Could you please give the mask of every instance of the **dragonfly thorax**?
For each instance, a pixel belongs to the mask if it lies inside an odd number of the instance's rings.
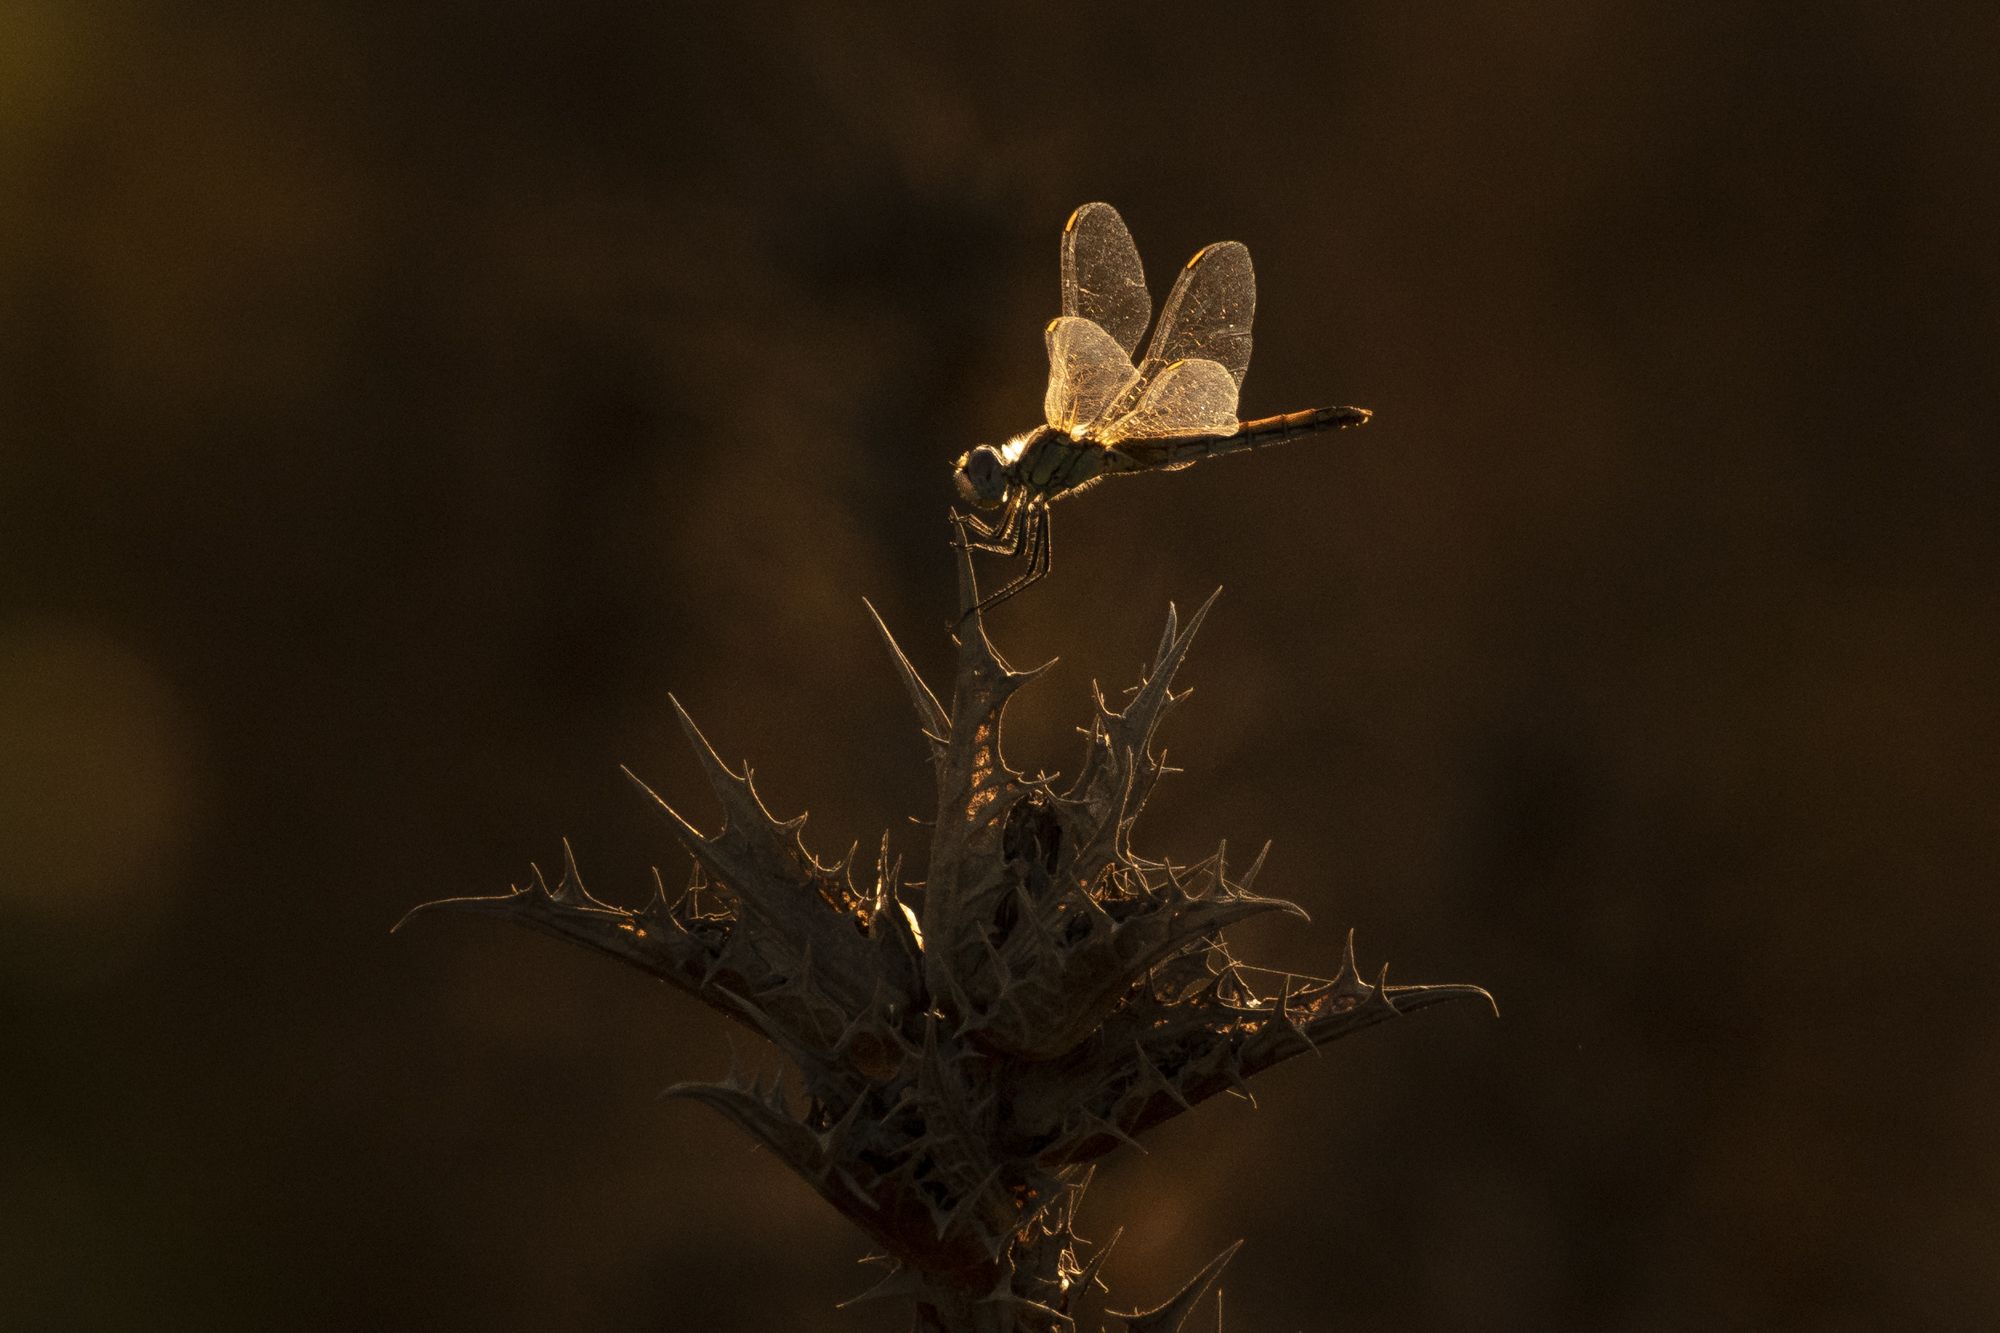
[[[1000,445],[979,445],[959,458],[953,478],[962,501],[984,509],[1000,508],[1022,500],[1043,504],[1091,483],[1105,472],[1118,470],[1127,460],[1097,444],[1078,440],[1055,427],[1043,426],[1017,436]]]

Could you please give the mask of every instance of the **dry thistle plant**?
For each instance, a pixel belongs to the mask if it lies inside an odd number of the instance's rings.
[[[428,905],[497,915],[606,952],[685,990],[771,1041],[792,1073],[669,1089],[715,1108],[764,1144],[877,1244],[891,1272],[864,1299],[904,1298],[914,1304],[916,1333],[1071,1333],[1105,1317],[1096,1293],[1109,1243],[1084,1259],[1074,1221],[1093,1163],[1142,1133],[1282,1061],[1399,1014],[1457,998],[1491,999],[1476,985],[1394,986],[1360,977],[1351,944],[1332,980],[1252,968],[1231,956],[1222,933],[1239,920],[1298,907],[1251,893],[1263,856],[1233,879],[1222,846],[1192,866],[1147,859],[1132,849],[1131,828],[1164,769],[1152,740],[1207,603],[1183,627],[1172,607],[1151,668],[1120,712],[1097,699],[1080,768],[1064,789],[1008,766],[1000,738],[1006,701],[1038,673],[1013,671],[991,646],[982,614],[1049,571],[1049,505],[1112,474],[1165,470],[1366,423],[1368,411],[1337,406],[1239,422],[1236,401],[1249,358],[1256,288],[1247,248],[1232,241],[1206,247],[1181,269],[1143,356],[1134,361],[1152,312],[1140,258],[1117,211],[1092,202],[1070,216],[1061,242],[1061,313],[1045,331],[1051,367],[1043,427],[961,455],[954,477],[961,500],[996,517],[956,516],[960,607],[950,708],[941,704],[875,616],[914,705],[933,768],[938,800],[924,880],[905,884],[884,836],[871,885],[854,883],[854,857],[822,865],[799,839],[805,816],[779,822],[675,705],[725,816],[720,832],[706,836],[645,785],[695,862],[688,890],[635,911],[609,906],[586,892],[567,845],[560,884]],[[1232,1246],[1156,1310],[1114,1316],[1128,1333],[1179,1333],[1234,1251]],[[1027,572],[983,599],[974,578],[973,549],[1026,557]]]
[[[1263,856],[1238,875],[1225,862],[1225,845],[1192,866],[1144,858],[1131,847],[1132,824],[1164,771],[1152,740],[1207,604],[1182,625],[1171,607],[1150,671],[1119,712],[1097,699],[1080,768],[1066,787],[1010,769],[1001,742],[1007,700],[1038,673],[1011,670],[987,638],[969,551],[962,542],[955,678],[948,708],[937,699],[875,616],[914,706],[936,779],[937,805],[924,881],[904,884],[884,837],[871,882],[856,884],[854,858],[822,865],[799,839],[804,818],[774,819],[743,772],[726,767],[683,710],[679,717],[725,816],[720,832],[705,834],[641,782],[695,862],[691,884],[675,901],[659,886],[644,909],[611,907],[586,891],[566,843],[561,882],[420,907],[490,914],[600,950],[680,988],[766,1038],[790,1062],[790,1076],[679,1085],[668,1093],[712,1106],[761,1142],[873,1241],[891,1272],[860,1300],[899,1298],[914,1303],[916,1333],[1069,1333],[1090,1328],[1179,1333],[1235,1251],[1233,1245],[1156,1310],[1105,1317],[1098,1277],[1110,1244],[1085,1257],[1074,1224],[1094,1162],[1150,1129],[1282,1061],[1394,1016],[1457,998],[1491,999],[1476,985],[1398,986],[1359,975],[1352,945],[1330,981],[1250,968],[1230,955],[1222,931],[1257,914],[1301,909],[1251,892]]]

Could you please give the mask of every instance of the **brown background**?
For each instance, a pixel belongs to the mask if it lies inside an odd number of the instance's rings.
[[[1094,197],[1125,211],[1161,293],[1174,265],[1207,240],[1247,241],[1263,284],[1247,414],[1357,401],[1380,414],[1360,436],[1099,490],[1060,511],[1055,576],[995,618],[1013,660],[1064,662],[1017,710],[1015,760],[1065,766],[1091,678],[1129,684],[1165,609],[1228,587],[1184,678],[1198,693],[1166,733],[1187,774],[1162,791],[1141,845],[1186,856],[1277,839],[1263,885],[1312,909],[1311,929],[1241,932],[1254,959],[1325,969],[1347,925],[1403,979],[1486,982],[1505,1016],[1441,1010],[1270,1075],[1261,1109],[1212,1104],[1102,1175],[1084,1229],[1128,1228],[1109,1276],[1139,1302],[1244,1236],[1228,1285],[1231,1328],[1971,1328],[2000,1322],[1995,826],[1997,22],[1872,5],[1019,5],[951,19],[928,7],[292,3],[246,20],[183,4],[0,6],[0,854],[0,1321],[18,1329],[896,1329],[891,1312],[830,1313],[865,1282],[858,1237],[719,1120],[652,1094],[727,1065],[719,1019],[582,951],[471,920],[386,932],[413,901],[503,888],[570,836],[599,894],[639,902],[647,865],[685,862],[615,769],[623,760],[712,819],[664,705],[671,688],[829,855],[888,826],[911,854],[927,796],[920,744],[858,600],[870,595],[934,679],[944,669],[946,460],[1035,419],[1062,218]]]

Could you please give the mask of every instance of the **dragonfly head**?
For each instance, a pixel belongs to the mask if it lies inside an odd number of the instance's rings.
[[[999,508],[1006,500],[1010,489],[1006,464],[995,446],[981,444],[958,458],[954,474],[954,482],[960,497],[964,502],[983,509]]]

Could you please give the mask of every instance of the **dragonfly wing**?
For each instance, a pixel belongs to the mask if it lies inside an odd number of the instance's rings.
[[[1224,364],[1205,359],[1175,361],[1158,372],[1146,385],[1131,411],[1091,433],[1094,439],[1116,448],[1121,442],[1194,436],[1227,436],[1237,429],[1238,382]]]
[[[1129,358],[1136,351],[1151,316],[1151,304],[1139,255],[1121,216],[1106,202],[1084,204],[1068,218],[1061,240],[1062,315],[1091,320],[1108,332]]]
[[[1045,415],[1049,426],[1072,436],[1083,426],[1097,420],[1115,402],[1126,396],[1139,377],[1127,351],[1102,327],[1089,319],[1067,315],[1052,320],[1045,331],[1051,371],[1045,397]]]
[[[1255,308],[1255,280],[1248,249],[1239,242],[1223,242],[1204,247],[1183,268],[1164,307],[1141,369],[1144,374],[1162,370],[1176,362],[1203,360],[1223,366],[1239,388],[1249,365],[1252,344],[1251,331]]]

